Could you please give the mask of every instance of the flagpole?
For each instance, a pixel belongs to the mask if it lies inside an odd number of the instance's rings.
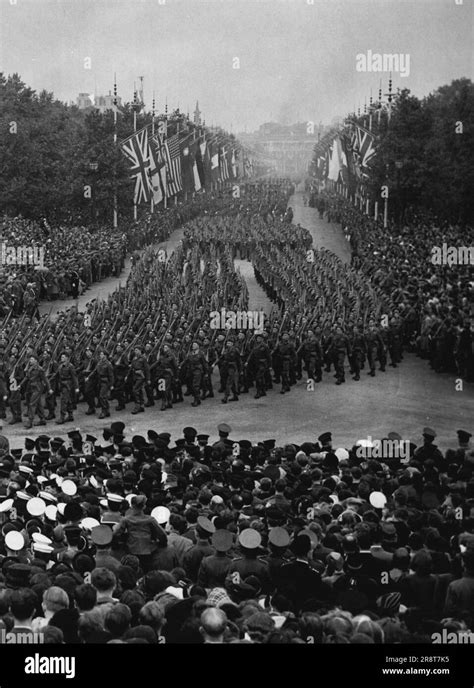
[[[167,98],[166,96],[165,103],[165,140],[167,140],[168,136],[168,113]],[[166,178],[166,185],[164,197],[164,209],[167,209],[168,187],[168,178]],[[165,169],[166,171],[166,166]]]
[[[114,73],[114,148],[116,152],[117,140],[117,94],[116,73]],[[113,228],[116,229],[118,225],[117,199],[116,176],[116,162],[114,168],[114,186],[113,209]]]
[[[155,93],[153,90],[152,111],[152,137],[154,136],[155,122]],[[150,207],[152,215],[154,211],[154,195],[153,190],[152,188]]]
[[[133,116],[133,124],[134,130],[133,128],[134,133],[136,133],[137,123],[137,93],[135,89],[134,94]],[[137,221],[137,206],[136,199],[134,196],[134,203],[133,210],[134,220]]]

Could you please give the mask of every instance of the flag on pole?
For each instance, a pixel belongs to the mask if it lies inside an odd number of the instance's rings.
[[[159,137],[154,136],[150,143],[150,179],[153,192],[153,200],[155,204],[159,203],[164,200],[166,193],[166,170],[164,162],[160,153],[160,145],[157,146],[157,137],[159,143]]]
[[[144,203],[150,203],[152,195],[152,187],[150,179],[150,153],[149,149],[147,127],[135,133],[130,137],[121,142],[120,146],[123,153],[131,165],[130,172],[130,176],[135,179],[134,200],[135,204]]]
[[[220,150],[220,159],[221,177],[221,181],[225,181],[229,179],[229,174],[227,156],[227,151],[225,145],[223,145]]]
[[[179,135],[175,134],[164,141],[164,146],[165,160],[167,175],[167,190],[168,196],[172,196],[183,190],[182,189],[181,164],[181,155],[179,139]]]

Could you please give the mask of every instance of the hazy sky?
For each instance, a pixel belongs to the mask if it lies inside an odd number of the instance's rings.
[[[167,95],[168,105],[192,111],[198,98],[207,124],[218,124],[234,131],[253,130],[266,120],[327,122],[363,104],[365,96],[377,95],[381,76],[386,92],[388,74],[356,72],[356,55],[361,52],[410,54],[409,77],[394,76],[394,86],[407,87],[417,95],[424,95],[457,77],[473,77],[473,0],[463,0],[462,6],[449,0],[0,0],[0,72],[18,72],[24,81],[38,91],[45,87],[63,101],[75,100],[78,92],[107,93],[113,87],[113,75],[116,71],[119,95],[125,100],[132,100],[134,83],[143,74],[146,107],[151,108],[153,90],[160,111]],[[85,69],[86,57],[91,59],[91,69]]]

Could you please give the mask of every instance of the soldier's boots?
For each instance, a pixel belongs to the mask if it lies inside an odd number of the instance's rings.
[[[25,424],[25,428],[27,429],[31,429],[33,426],[33,422],[30,420],[28,420]]]
[[[194,407],[201,405],[201,400],[197,397],[195,397],[194,400],[191,405]]]
[[[47,421],[52,420],[56,418],[55,414],[50,412],[46,417],[45,420]]]
[[[367,374],[371,376],[371,377],[375,377],[375,370],[370,370]]]
[[[125,410],[125,405],[123,404],[119,404],[115,409],[116,411],[120,411]]]
[[[154,401],[152,399],[148,399],[146,403],[145,402],[145,407],[151,407],[155,405]]]
[[[144,412],[144,407],[140,406],[136,406],[131,412],[132,414],[136,414],[139,413]]]
[[[46,419],[43,418],[34,423],[35,426],[42,426],[46,425]]]
[[[235,401],[238,401],[239,399],[239,397],[235,394],[234,393],[233,397],[231,397],[229,401],[231,402]]]
[[[65,418],[61,413],[60,419],[56,421],[56,424],[63,424],[66,422],[70,422],[74,420],[73,416],[71,413]]]
[[[357,374],[353,377],[353,380],[358,381],[360,380],[360,376],[361,375]]]
[[[21,423],[22,421],[21,417],[15,416],[9,421],[10,426],[11,425],[18,423]]]
[[[107,418],[105,417],[110,417],[110,412],[101,411],[100,415],[97,417],[100,419]]]
[[[86,410],[85,415],[95,415],[95,408],[89,407],[87,411]]]
[[[382,372],[386,372],[386,370],[385,365],[381,365],[379,369]]]

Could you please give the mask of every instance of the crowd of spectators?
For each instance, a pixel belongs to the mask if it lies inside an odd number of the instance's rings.
[[[329,431],[296,445],[231,439],[232,428],[221,423],[216,441],[188,426],[174,443],[169,433],[149,430],[146,436],[126,436],[124,423],[114,423],[104,430],[105,445],[74,430],[65,437],[27,439],[24,448],[10,449],[7,439],[0,465],[0,515],[2,522],[0,545],[0,623],[5,635],[42,633],[44,643],[399,643],[432,642],[434,634],[462,634],[474,629],[474,450],[469,432],[458,430],[458,447],[443,451],[435,444],[435,430],[424,427],[422,441],[403,451],[400,435],[391,432],[379,445],[358,439],[351,448],[335,447]]]

